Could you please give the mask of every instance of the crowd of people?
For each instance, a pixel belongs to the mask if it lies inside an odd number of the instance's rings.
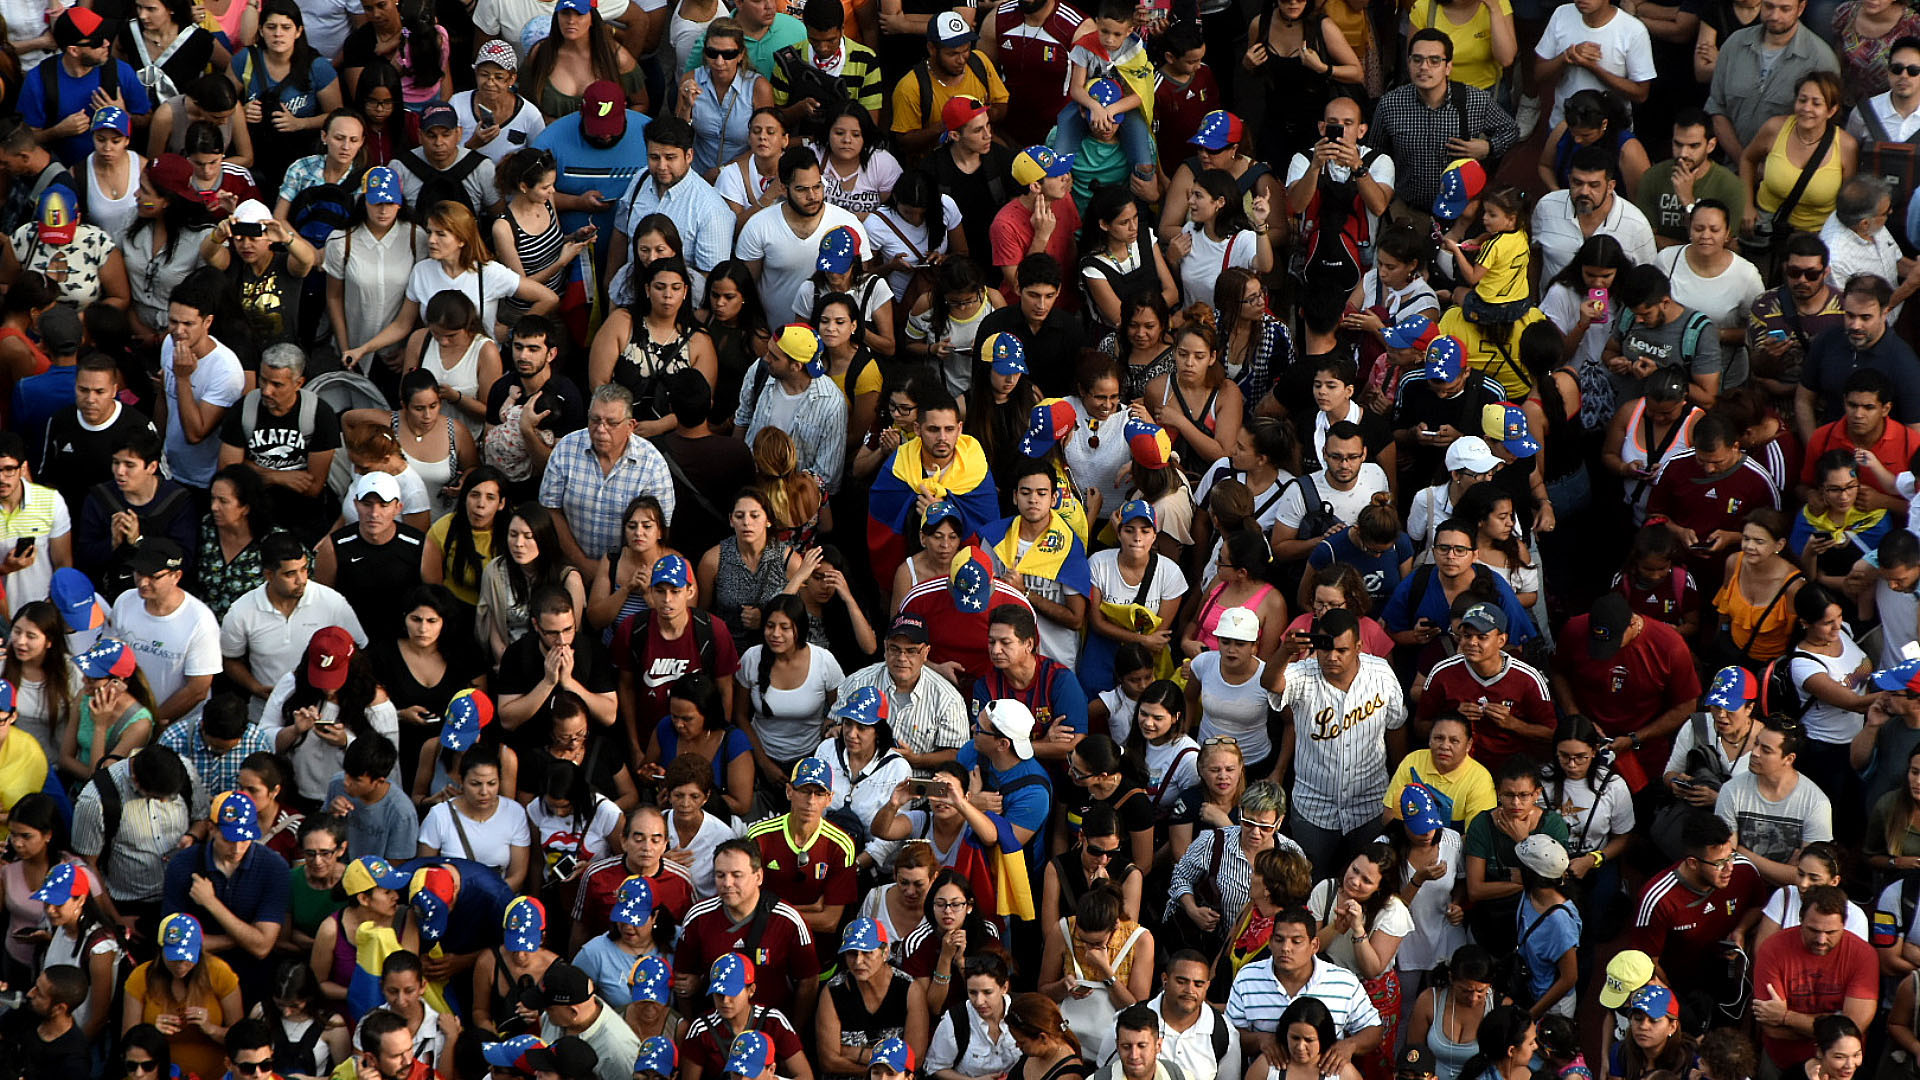
[[[1004,0],[97,0],[0,4],[0,819],[0,1080],[1839,1080],[1920,1077],[1920,501],[1920,153],[1920,14],[1896,0],[1409,0]]]

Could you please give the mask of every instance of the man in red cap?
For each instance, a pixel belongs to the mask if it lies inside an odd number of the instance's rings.
[[[146,88],[128,63],[112,58],[106,20],[86,7],[69,7],[52,23],[51,32],[58,49],[23,77],[18,109],[37,139],[65,164],[75,165],[91,153],[90,123],[95,110],[114,105],[131,115],[146,116],[153,107]]]
[[[934,178],[939,189],[954,200],[961,213],[961,224],[971,252],[990,252],[990,228],[994,217],[1016,190],[1010,178],[1012,151],[995,140],[989,107],[978,98],[958,94],[947,101],[942,111],[944,139],[922,162],[922,167]]]
[[[606,247],[614,233],[615,210],[620,197],[647,168],[646,115],[628,107],[626,95],[615,82],[599,80],[587,86],[579,110],[555,121],[533,140],[532,146],[552,152],[557,168],[555,203],[561,215],[561,227],[570,233],[590,224],[596,227],[594,264],[605,265]]]

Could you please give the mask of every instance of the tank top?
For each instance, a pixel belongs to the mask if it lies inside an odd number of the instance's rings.
[[[86,215],[89,222],[104,229],[112,236],[119,238],[124,236],[136,217],[139,198],[139,181],[147,161],[139,152],[127,150],[130,168],[126,189],[118,199],[109,198],[97,182],[93,155],[89,155],[84,163],[82,180],[86,188]]]
[[[1051,861],[1056,873],[1060,895],[1060,911],[1070,914],[1076,910],[1078,899],[1090,886],[1079,853],[1073,849],[1054,857]]]
[[[840,1021],[843,1045],[873,1045],[888,1037],[904,1037],[908,1013],[908,992],[913,980],[898,968],[892,968],[887,992],[878,1007],[869,1009],[857,983],[845,972],[833,979],[827,986]],[[829,1072],[829,1076],[846,1076]]]
[[[666,394],[667,377],[691,366],[688,356],[688,345],[695,331],[677,325],[675,337],[665,342],[654,342],[643,318],[634,315],[631,320],[629,341],[621,351],[614,365],[610,380],[626,387],[634,396],[633,414],[637,420],[663,419],[671,414]]]
[[[503,215],[510,227],[516,251],[521,261],[523,276],[536,279],[558,261],[566,236],[560,225],[557,212],[549,202],[545,207],[548,215],[548,226],[539,233],[531,233],[522,228],[511,209]],[[511,322],[530,310],[531,304],[513,297],[502,300],[502,308],[511,315],[504,316],[503,321]]]
[[[1783,596],[1774,604],[1774,593],[1757,603],[1748,599],[1742,592],[1739,585],[1745,559],[1734,559],[1734,565],[1713,601],[1735,646],[1742,649],[1755,664],[1764,664],[1785,654],[1790,643],[1792,631],[1797,619],[1793,607]],[[1777,591],[1783,594],[1785,588],[1803,575],[1796,569]]]
[[[615,618],[604,630],[602,636],[603,645],[611,646],[615,629],[629,619],[650,608],[644,589],[631,590]],[[620,560],[622,555],[622,550],[615,550],[607,554],[609,579],[617,585]]]
[[[173,153],[184,153],[186,129],[192,121],[188,113],[184,96],[170,98],[161,106],[172,111],[172,125],[169,132],[167,151]],[[223,145],[229,147],[233,145],[235,120],[231,115],[228,120],[219,126],[224,141]]]
[[[422,366],[432,373],[441,385],[458,391],[462,396],[473,397],[478,396],[478,359],[481,351],[490,339],[486,334],[475,334],[466,351],[449,364],[438,342],[429,333],[422,355]],[[484,433],[484,424],[460,413],[461,420],[475,439],[480,439]]]
[[[443,489],[451,483],[457,472],[456,440],[453,415],[444,415],[448,452],[444,457],[436,461],[419,459],[407,453],[405,441],[400,439],[401,429],[400,417],[396,412],[393,422],[393,432],[402,449],[403,458],[424,483],[433,501],[432,515],[435,519],[459,509],[455,501],[442,495]],[[477,337],[474,346],[468,350],[468,358],[476,357],[479,346],[485,341]],[[460,366],[465,366],[467,361],[464,357]]]
[[[1229,606],[1215,602],[1226,586],[1222,582],[1209,592],[1198,620],[1199,632],[1197,639],[1209,650],[1218,649],[1219,641],[1214,632],[1220,619]],[[1263,584],[1257,592],[1241,605],[1257,613],[1265,597],[1274,591],[1272,586]]]
[[[1067,997],[1060,1005],[1062,1016],[1081,1043],[1082,1057],[1090,1061],[1104,1061],[1114,1044],[1116,1009],[1108,992],[1102,988],[1098,988],[1083,998]],[[1115,982],[1127,982],[1131,971],[1134,948],[1147,931],[1143,927],[1122,918],[1109,936],[1109,949],[1117,938],[1121,943],[1113,953],[1109,965]],[[1082,963],[1085,948],[1073,933],[1073,921],[1063,917],[1058,924],[1069,947],[1066,954],[1068,973],[1077,981],[1090,981]]]
[[[274,1071],[278,1074],[320,1075],[315,1049],[326,1027],[325,1020],[311,1018],[295,1025],[300,1028],[297,1034],[289,1028],[289,1022],[283,1017],[276,1017],[269,1025],[273,1054]]]
[[[1479,1051],[1477,1041],[1458,1042],[1448,1038],[1445,1018],[1449,1000],[1447,988],[1435,987],[1434,1012],[1427,1039],[1427,1046],[1434,1055],[1436,1080],[1456,1080],[1467,1062]],[[1482,1016],[1492,1009],[1492,994],[1483,1003]]]
[[[1698,407],[1689,406],[1687,414],[1678,422],[1678,430],[1654,460],[1654,451],[1659,449],[1652,441],[1645,414],[1646,399],[1642,397],[1634,401],[1630,409],[1630,419],[1627,437],[1621,449],[1622,461],[1629,465],[1651,465],[1654,471],[1690,447],[1691,430],[1703,413]],[[1643,516],[1652,485],[1650,481],[1629,480],[1624,484],[1626,501],[1635,508],[1636,519]]]
[[[1163,388],[1162,406],[1170,401],[1177,404],[1183,414],[1188,420],[1211,434],[1215,432],[1217,424],[1216,405],[1219,393],[1219,385],[1213,386],[1203,404],[1197,417],[1182,396],[1176,392],[1176,379],[1170,374]],[[1172,448],[1184,464],[1192,462],[1195,468],[1202,467],[1202,455],[1197,454],[1185,436],[1176,436]],[[1197,480],[1199,474],[1189,471],[1189,478]]]
[[[1828,215],[1834,210],[1843,178],[1837,137],[1825,158],[1818,166],[1800,198],[1791,210],[1787,224],[1792,230],[1819,231]],[[1756,203],[1762,213],[1773,214],[1786,199],[1799,179],[1802,169],[1787,158],[1787,148],[1797,125],[1797,119],[1790,118],[1781,127],[1766,158]]]

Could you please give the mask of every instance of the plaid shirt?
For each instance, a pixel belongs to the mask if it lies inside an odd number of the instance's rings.
[[[1447,141],[1461,136],[1462,112],[1469,137],[1487,138],[1491,145],[1489,158],[1498,158],[1510,150],[1520,138],[1515,120],[1495,104],[1486,90],[1450,81],[1448,95],[1436,109],[1427,107],[1412,84],[1403,84],[1380,97],[1370,128],[1370,143],[1390,155],[1396,167],[1395,197],[1410,207],[1423,210],[1431,206],[1438,193],[1440,177],[1451,157],[1446,148]]]
[[[200,721],[175,723],[162,732],[158,743],[173,750],[191,764],[196,773],[207,784],[207,796],[236,789],[242,760],[255,752],[274,750],[273,742],[258,723],[249,723],[235,749],[222,754],[211,749],[201,736]]]
[[[869,686],[886,695],[891,708],[889,719],[896,742],[914,754],[925,754],[940,750],[955,750],[969,742],[970,730],[967,702],[953,684],[937,673],[924,670],[911,693],[903,695],[897,688],[884,662],[871,665],[846,677],[839,687],[837,700],[845,701],[858,689]],[[915,770],[929,775],[929,771]]]
[[[844,462],[848,408],[848,398],[830,378],[821,377],[812,379],[793,417],[789,432],[799,451],[799,468],[820,476],[830,493],[838,489]],[[735,426],[743,430],[746,443],[751,446],[759,431],[771,424],[775,408],[775,395],[785,393],[777,380],[769,374],[762,380],[759,373],[766,363],[762,361],[749,371],[735,416]]]
[[[539,502],[548,508],[561,510],[578,545],[588,558],[598,559],[619,548],[622,541],[622,515],[631,499],[644,493],[658,498],[667,522],[671,524],[675,506],[675,488],[669,467],[658,449],[638,435],[630,435],[627,447],[610,473],[603,472],[586,428],[565,435],[553,446],[539,490]]]

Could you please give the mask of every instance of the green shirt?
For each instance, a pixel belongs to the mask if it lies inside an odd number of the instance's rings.
[[[309,882],[302,863],[290,867],[289,909],[293,927],[310,936],[315,935],[320,924],[335,911],[344,907],[347,902],[343,899],[335,899],[332,889],[323,890],[315,889]]]
[[[1657,238],[1685,243],[1689,238],[1685,205],[1674,195],[1671,178],[1676,161],[1669,159],[1651,166],[1641,180],[1633,201],[1647,219]],[[1747,202],[1747,190],[1737,175],[1716,162],[1694,186],[1694,200],[1714,199],[1728,206],[1730,227],[1738,231]]]
[[[1512,874],[1519,864],[1515,851],[1517,844],[1508,834],[1494,827],[1492,812],[1479,814],[1468,826],[1464,841],[1464,855],[1482,857],[1487,863],[1485,879],[1490,882],[1503,882],[1513,880]],[[1564,846],[1568,845],[1570,834],[1564,819],[1555,811],[1547,810],[1534,831],[1552,836]]]
[[[1125,185],[1129,180],[1130,165],[1118,141],[1103,142],[1088,134],[1077,148],[1072,171],[1072,195],[1077,210],[1083,213],[1094,189],[1101,186]],[[1046,141],[1050,146],[1056,132],[1050,129]]]

